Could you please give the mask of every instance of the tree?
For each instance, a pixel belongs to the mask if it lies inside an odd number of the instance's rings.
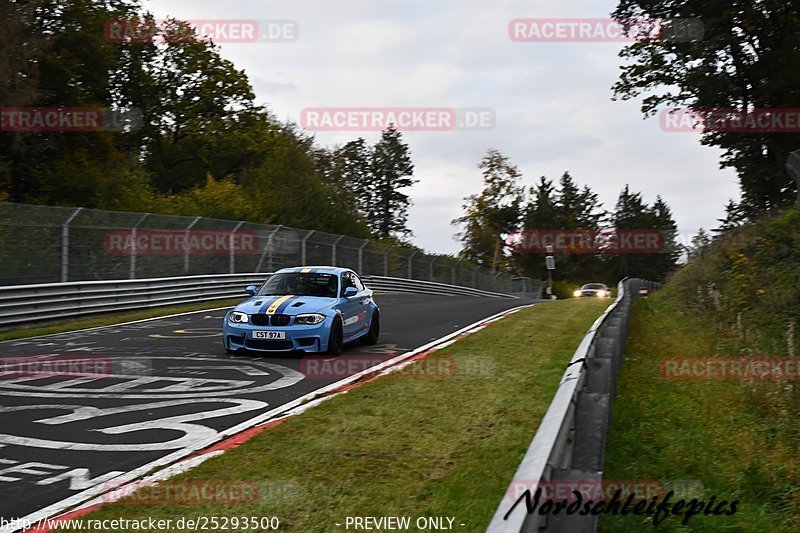
[[[561,227],[567,229],[598,229],[603,213],[599,208],[597,195],[586,185],[580,190],[569,173],[565,171],[561,178],[555,201],[555,212],[557,224]]]
[[[697,234],[692,237],[689,247],[687,247],[687,257],[690,259],[700,256],[711,243],[711,237],[702,227],[698,230]]]
[[[139,47],[129,58],[131,63],[124,76],[120,76],[120,92],[128,105],[141,109],[145,120],[142,130],[130,134],[138,143],[147,169],[151,172],[154,185],[160,192],[179,191],[203,184],[208,173],[220,177],[238,177],[246,167],[258,165],[264,153],[259,141],[278,125],[261,107],[254,105],[254,93],[244,71],[237,70],[231,62],[221,57],[219,49],[211,42],[187,37],[176,42],[156,43],[126,43],[127,47]],[[182,22],[173,19],[166,22],[165,30],[178,32],[182,35],[192,35]]]
[[[1,91],[2,105],[34,107],[95,108],[112,107],[114,100],[113,82],[109,74],[119,69],[121,64],[121,49],[103,38],[103,25],[107,20],[134,15],[136,4],[125,0],[111,0],[101,3],[84,0],[65,2],[57,0],[37,0],[32,2],[5,2],[2,9],[10,9],[15,20],[4,18],[4,60],[0,69],[8,75]],[[5,187],[11,190],[11,200],[95,206],[102,191],[115,188],[120,182],[119,176],[107,170],[124,166],[128,156],[116,146],[117,133],[103,131],[66,133],[40,131],[36,132],[0,132],[0,144],[6,159],[1,163],[6,170]],[[6,33],[5,24],[9,24],[10,32]]]
[[[661,252],[656,254],[650,254],[650,261],[652,265],[650,271],[654,279],[664,279],[666,275],[675,269],[678,260],[682,254],[680,246],[677,241],[678,235],[677,225],[673,218],[671,209],[659,195],[650,210],[653,217],[653,224],[652,228],[661,231],[663,236],[663,248]]]
[[[529,199],[525,207],[523,217],[524,229],[550,229],[557,228],[558,220],[558,210],[556,206],[556,194],[552,181],[547,180],[545,176],[541,176],[538,183],[529,189]]]
[[[361,215],[366,218],[372,210],[373,205],[373,188],[375,184],[371,171],[370,160],[370,148],[362,137],[343,145],[327,153],[328,161],[323,172],[331,201]]]
[[[729,200],[725,208],[725,214],[724,218],[716,220],[721,223],[719,227],[711,230],[718,235],[734,229],[742,225],[745,219],[740,205],[736,204],[733,200]]]
[[[596,195],[587,185],[580,189],[568,172],[563,172],[557,187],[543,176],[535,186],[531,187],[529,200],[526,205],[523,220],[524,230],[563,229],[599,230],[601,220],[604,214]],[[558,274],[560,278],[573,280],[590,279],[598,279],[601,264],[599,258],[591,253],[558,256]],[[516,254],[515,262],[520,270],[529,275],[539,278],[547,275],[544,266],[544,254]]]
[[[464,225],[466,229],[458,235],[464,246],[460,255],[484,265],[491,264],[492,271],[496,271],[504,261],[504,236],[517,229],[521,215],[521,206],[523,189],[519,184],[521,174],[516,166],[510,163],[510,159],[494,149],[490,149],[478,165],[483,175],[483,189],[480,194],[467,197],[464,205],[465,215],[456,219],[452,223]]]
[[[410,197],[400,191],[411,186],[418,181],[413,179],[414,166],[411,160],[408,146],[402,142],[402,134],[391,124],[387,129],[382,132],[380,140],[372,147],[369,167],[372,180],[370,187],[372,198],[367,207],[367,219],[372,234],[380,239],[404,238],[412,233],[407,227],[408,209],[411,203]]]
[[[161,30],[181,35],[182,39],[157,42],[157,35],[118,42],[109,38],[107,23],[115,21],[154,22],[151,14],[142,10],[140,0],[6,0],[0,4],[4,25],[0,37],[0,107],[109,108],[124,111],[138,110],[142,117],[141,128],[127,127],[117,131],[64,132],[54,131],[0,132],[0,200],[232,218],[283,224],[362,237],[370,236],[360,201],[373,196],[370,190],[374,160],[384,179],[384,189],[403,188],[412,168],[398,134],[385,140],[377,156],[352,153],[350,142],[344,149],[344,180],[329,180],[331,159],[292,124],[281,124],[268,110],[255,104],[253,90],[245,73],[223,58],[214,43],[194,38],[189,23],[169,19]],[[389,231],[404,229],[408,196],[390,197],[391,216],[401,215]],[[363,174],[356,185],[346,186],[350,174],[358,170]]]
[[[611,222],[614,230],[659,230],[663,234],[664,246],[660,253],[618,253],[607,256],[606,261],[618,279],[628,276],[633,276],[655,280],[661,280],[675,268],[680,252],[676,241],[677,233],[677,226],[674,221],[670,209],[659,195],[651,208],[642,199],[641,193],[633,193],[627,184],[620,194],[615,209],[611,216]]]
[[[631,61],[623,67],[620,78],[614,87],[615,98],[629,99],[648,92],[642,106],[643,113],[652,115],[660,105],[687,106],[698,111],[713,109],[737,109],[800,108],[800,57],[796,52],[800,45],[800,4],[783,0],[750,1],[746,0],[620,0],[613,16],[622,19],[646,17],[673,21],[666,31],[675,30],[684,16],[703,21],[706,30],[702,40],[670,39],[635,42],[623,49],[620,56]],[[790,152],[798,148],[796,137],[791,133],[753,133],[706,131],[702,137],[702,144],[723,148],[721,166],[736,168],[743,196],[742,211],[750,219],[762,212],[789,205],[795,200],[796,186],[787,174],[784,165]]]

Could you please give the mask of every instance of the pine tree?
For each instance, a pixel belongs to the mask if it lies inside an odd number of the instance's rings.
[[[411,232],[407,227],[408,210],[411,203],[410,197],[400,191],[413,185],[418,181],[413,179],[414,166],[411,160],[408,146],[402,142],[402,134],[391,124],[387,129],[382,132],[381,139],[376,143],[371,152],[370,163],[372,200],[367,207],[367,219],[373,235],[380,239],[404,238],[410,236]]]

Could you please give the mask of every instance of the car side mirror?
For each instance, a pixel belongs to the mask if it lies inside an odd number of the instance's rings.
[[[357,295],[358,291],[356,287],[346,287],[344,291],[344,297],[352,297]]]
[[[245,292],[250,295],[252,296],[256,295],[257,290],[257,286],[253,285],[252,285],[245,287]]]

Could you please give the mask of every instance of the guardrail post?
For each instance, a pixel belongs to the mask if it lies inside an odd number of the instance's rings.
[[[389,252],[387,248],[384,252],[384,277],[388,277],[388,260]]]
[[[235,261],[234,240],[235,234],[238,230],[244,223],[244,221],[240,221],[231,232],[229,240],[229,249],[230,257],[229,261],[230,263],[230,273],[233,274],[235,273]]]
[[[305,266],[307,263],[307,241],[310,236],[316,231],[311,229],[302,240],[301,249],[301,266]]]
[[[184,274],[188,275],[189,273],[190,261],[189,257],[190,245],[190,237],[189,232],[202,217],[198,216],[188,225],[184,233],[185,239],[184,267]]]
[[[145,213],[136,223],[131,229],[132,242],[132,246],[130,258],[129,273],[129,279],[136,279],[136,265],[137,249],[136,242],[138,230],[139,225],[148,217],[150,213]]]
[[[437,258],[434,257],[430,262],[429,267],[429,281],[434,281],[434,264]]]
[[[364,241],[358,250],[358,271],[359,275],[363,274],[363,251],[369,242],[370,241]]]
[[[331,266],[336,266],[337,256],[337,246],[339,242],[345,237],[342,234],[332,245],[331,260]]]
[[[480,268],[480,266],[478,266],[473,268],[472,273],[472,284],[473,288],[477,288],[477,273]]]
[[[69,262],[69,225],[80,212],[83,208],[79,208],[74,211],[71,214],[62,225],[61,254],[61,282],[68,282]]]
[[[452,285],[456,285],[456,267],[454,264],[451,268],[451,283]]]

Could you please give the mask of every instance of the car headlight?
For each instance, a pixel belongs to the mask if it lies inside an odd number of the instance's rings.
[[[229,317],[229,322],[234,323],[249,323],[249,316],[245,313],[233,311]]]
[[[300,314],[295,317],[295,324],[302,324],[313,325],[318,324],[324,321],[326,317],[324,315],[316,313],[310,314]]]
[[[605,291],[601,290],[598,290],[597,292],[597,296],[602,298],[606,296],[606,295]]]
[[[575,290],[573,294],[574,297],[580,297],[581,295],[581,291],[579,290]]]

